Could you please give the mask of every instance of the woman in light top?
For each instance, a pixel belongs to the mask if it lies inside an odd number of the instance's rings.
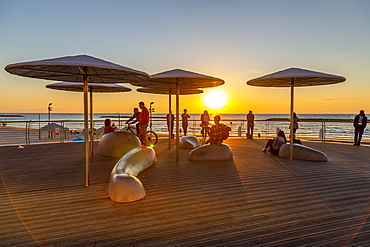
[[[201,131],[202,137],[205,138],[206,138],[206,136],[208,131],[208,127],[210,118],[207,110],[205,110],[203,114],[201,116],[201,123],[200,127],[202,128]]]
[[[270,151],[272,153],[270,154],[279,155],[279,150],[282,144],[286,143],[286,139],[284,131],[280,130],[277,135],[274,139],[269,139],[266,144],[264,149],[262,149],[262,152]]]

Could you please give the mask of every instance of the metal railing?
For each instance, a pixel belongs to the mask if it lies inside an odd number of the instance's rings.
[[[1,121],[0,126],[0,146],[9,145],[28,145],[40,143],[71,142],[84,139],[83,120],[57,120],[51,121],[61,127],[50,130],[44,130],[41,128],[48,124],[48,121],[12,121]],[[301,119],[299,123],[299,127],[296,138],[315,141],[335,141],[352,142],[354,129],[353,131],[352,121],[348,120],[331,120],[325,119],[321,120],[305,119]],[[255,138],[268,138],[276,136],[276,128],[283,129],[285,133],[289,133],[289,121],[285,119],[274,119],[270,120],[255,120],[254,133]],[[231,127],[230,137],[246,137],[246,120],[224,119],[221,122]],[[161,137],[167,137],[168,133],[166,120],[162,117],[157,117],[152,119],[152,129]],[[200,136],[201,127],[200,126],[200,120],[189,120],[188,129],[188,135],[193,135]],[[103,133],[104,119],[94,120],[94,139],[99,140]],[[121,117],[118,119],[111,119],[115,122],[118,129],[124,129],[127,118]],[[370,144],[370,133],[366,129],[361,142]],[[180,121],[180,135],[182,132]]]

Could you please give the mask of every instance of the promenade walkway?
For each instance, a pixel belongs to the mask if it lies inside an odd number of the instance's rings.
[[[175,164],[175,149],[168,150],[167,140],[161,140],[155,148],[159,162],[138,175],[146,190],[147,196],[139,202],[124,204],[112,202],[108,195],[109,174],[118,159],[105,157],[96,154],[91,158],[90,187],[84,187],[84,143],[66,143],[31,145],[19,150],[16,146],[0,147],[0,246],[337,246],[370,246],[370,147],[345,144],[305,142],[309,146],[327,153],[328,162],[292,161],[261,152],[265,139],[248,140],[244,138],[230,138],[226,142],[233,149],[234,161],[204,162],[187,161],[188,150],[180,150],[180,164]]]

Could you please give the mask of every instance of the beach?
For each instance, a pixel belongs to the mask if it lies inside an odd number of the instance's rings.
[[[328,162],[294,161],[260,152],[266,140],[250,140],[234,137],[225,141],[233,150],[233,160],[199,162],[186,160],[190,150],[180,149],[180,162],[176,165],[174,144],[169,150],[166,140],[160,140],[155,149],[158,160],[157,164],[140,173],[138,177],[145,187],[147,195],[144,199],[131,203],[114,203],[108,196],[109,173],[119,158],[112,158],[94,154],[90,161],[90,187],[84,187],[84,143],[63,143],[31,145],[19,150],[16,146],[0,147],[1,186],[0,214],[2,219],[0,245],[5,246],[283,246],[365,246],[369,244],[370,235],[368,215],[370,206],[370,148],[365,146],[359,147],[346,144],[307,142],[307,146],[323,151],[328,155]]]

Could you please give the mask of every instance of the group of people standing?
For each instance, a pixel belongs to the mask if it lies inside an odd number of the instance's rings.
[[[169,132],[171,136],[171,138],[174,138],[173,130],[175,117],[174,114],[173,115],[171,111],[171,113],[166,115],[167,127]],[[187,109],[184,109],[184,111],[181,116],[182,118],[182,128],[185,136],[187,135],[188,121],[191,115],[187,114]]]
[[[139,102],[139,107],[142,111],[140,113],[138,108],[134,108],[134,113],[132,117],[127,121],[126,120],[126,124],[135,124],[136,122],[136,128],[137,134],[140,140],[142,145],[147,145],[147,140],[146,135],[147,129],[149,122],[150,117],[149,115],[149,111],[146,107],[144,102]],[[105,119],[105,121],[104,134],[105,134],[116,131],[118,129],[112,123],[110,119]]]
[[[218,114],[214,118],[214,124],[209,128],[210,118],[208,111],[206,109],[200,117],[201,123],[200,125],[201,129],[201,134],[204,141],[208,134],[209,138],[208,143],[220,143],[228,137],[228,133],[232,128],[220,123],[221,118]],[[149,122],[149,111],[145,106],[144,102],[139,102],[140,113],[138,108],[134,108],[134,115],[125,123],[130,124],[136,124],[136,130],[141,141],[142,145],[147,145],[146,133]],[[367,124],[367,118],[362,109],[359,114],[355,116],[353,123],[355,129],[354,146],[360,146],[361,139]],[[270,150],[273,154],[278,153],[280,146],[287,141],[286,140],[284,131],[278,129],[277,133],[277,137],[267,142],[265,147],[262,151]],[[250,110],[246,117],[247,123],[247,132],[246,134],[248,139],[253,139],[254,123],[255,118],[253,112]],[[187,113],[187,109],[185,109],[181,116],[182,120],[182,127],[184,135],[187,136],[188,122],[191,116]],[[168,129],[173,139],[174,138],[173,129],[175,117],[172,113],[166,115]],[[113,125],[110,119],[105,119],[104,134],[117,130],[117,127]],[[293,140],[295,140],[295,135],[298,128],[299,128],[298,123],[299,119],[294,111],[293,116]]]

